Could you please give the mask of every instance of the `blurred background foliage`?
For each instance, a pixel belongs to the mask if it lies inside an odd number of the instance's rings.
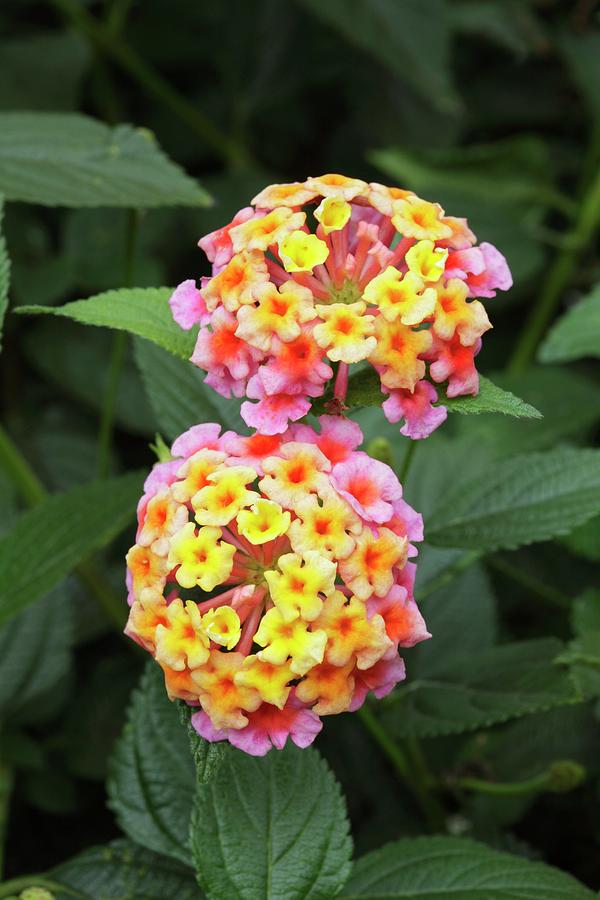
[[[0,110],[81,112],[110,125],[129,123],[149,130],[166,154],[206,188],[214,205],[163,206],[142,212],[130,281],[137,286],[170,285],[208,271],[195,241],[227,220],[265,184],[334,171],[411,188],[455,215],[466,215],[480,239],[492,241],[506,254],[516,280],[512,292],[487,303],[494,329],[485,342],[479,368],[544,412],[542,421],[521,422],[493,416],[451,417],[442,431],[418,448],[405,493],[426,516],[433,516],[448,488],[492,469],[517,453],[594,443],[600,418],[598,351],[575,355],[575,362],[534,363],[532,349],[521,342],[533,308],[548,293],[547,320],[563,314],[600,280],[600,258],[592,240],[584,249],[575,241],[586,199],[597,183],[600,154],[600,38],[597,3],[581,0],[229,0],[225,3],[153,0],[107,2],[4,0],[0,7]],[[450,829],[532,858],[543,858],[598,886],[598,780],[600,620],[597,595],[582,593],[598,584],[599,518],[557,539],[511,552],[495,552],[422,601],[434,641],[407,654],[409,679],[443,680],[464,690],[460,664],[500,643],[557,637],[564,652],[596,662],[571,669],[582,687],[582,702],[518,699],[520,686],[510,681],[524,662],[518,655],[498,666],[494,685],[475,685],[462,726],[438,726],[444,711],[422,703],[438,724],[422,730],[425,763],[439,773]],[[126,702],[141,672],[142,658],[120,639],[81,582],[72,576],[0,630],[0,712],[4,782],[13,782],[5,874],[49,868],[90,843],[106,841],[119,832],[105,804],[106,761],[123,724]],[[5,323],[1,361],[2,419],[39,478],[50,491],[64,490],[95,478],[99,419],[109,371],[112,335],[60,319],[10,316]],[[9,202],[3,228],[12,263],[11,305],[56,305],[126,283],[127,209],[61,208]],[[204,392],[199,374],[139,338],[129,344],[117,396],[111,473],[152,465],[150,442],[158,430],[168,439],[192,421],[220,418],[227,426],[238,421],[235,408]],[[425,829],[418,809],[355,715],[330,718],[318,743],[345,788],[358,852]],[[519,783],[565,757],[585,767],[586,781],[569,793],[539,792],[494,796],[467,786],[466,777]],[[385,435],[400,466],[407,444],[374,407],[357,413],[368,439]],[[418,584],[424,587],[459,556],[460,550],[425,547]],[[99,558],[104,578],[121,594],[127,534]],[[22,505],[14,487],[0,469],[1,529],[8,530]],[[173,410],[160,373],[169,370],[169,388],[198,401]],[[402,733],[402,709],[388,710],[382,720]],[[494,714],[485,714],[489,690],[496,692]],[[557,281],[556,264],[568,270]]]

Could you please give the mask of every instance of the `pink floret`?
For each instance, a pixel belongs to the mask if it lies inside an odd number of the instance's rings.
[[[199,289],[197,288],[194,280],[189,279],[178,285],[171,297],[169,303],[174,320],[183,330],[188,330],[197,324],[206,324],[210,317]]]
[[[393,513],[393,501],[401,499],[402,489],[395,474],[389,466],[361,452],[355,452],[351,458],[334,466],[331,475],[331,481],[336,490],[353,508],[359,516],[367,521],[380,524],[389,520]]]
[[[219,449],[219,438],[221,430],[220,425],[213,423],[195,425],[179,436],[174,442],[171,448],[172,456],[188,458],[201,449]],[[181,462],[177,461],[178,468],[181,468]]]
[[[415,387],[414,393],[406,389],[388,390],[389,396],[382,405],[385,416],[390,423],[394,424],[403,419],[405,420],[400,433],[414,440],[423,439],[427,437],[444,422],[447,417],[447,409],[442,406],[435,407],[431,404],[437,400],[437,393],[434,387],[428,382],[422,379]]]

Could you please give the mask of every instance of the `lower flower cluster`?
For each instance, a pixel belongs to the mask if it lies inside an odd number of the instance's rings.
[[[177,439],[170,450],[174,458],[154,465],[139,503],[136,542],[126,557],[130,610],[126,633],[151,653],[164,671],[168,695],[198,708],[191,720],[200,735],[210,741],[224,740],[253,755],[264,755],[273,746],[282,748],[289,736],[300,747],[308,746],[322,727],[321,716],[359,709],[369,692],[382,698],[405,676],[398,650],[430,637],[413,597],[415,542],[422,540],[422,519],[402,498],[402,487],[391,468],[357,450],[363,438],[359,426],[341,417],[322,416],[319,433],[307,425],[293,425],[284,434],[241,436],[212,424],[196,425]]]

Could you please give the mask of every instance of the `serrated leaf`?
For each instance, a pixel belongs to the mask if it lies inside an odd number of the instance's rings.
[[[479,393],[475,396],[468,396],[449,398],[441,396],[438,405],[443,405],[451,412],[476,415],[495,412],[518,418],[532,418],[537,419],[542,418],[542,414],[534,407],[508,391],[504,390],[485,377],[480,375],[479,380]]]
[[[265,758],[257,758],[229,749],[213,780],[198,789],[191,829],[192,851],[201,885],[213,900],[262,900],[267,897],[289,900],[325,900],[336,895],[349,874],[351,849],[345,805],[338,785],[328,767],[315,750],[287,746],[284,750],[271,752]]]
[[[407,81],[429,104],[446,113],[455,113],[461,104],[452,84],[449,61],[450,31],[446,0],[405,0],[400,6],[391,0],[380,0],[375,4],[359,0],[331,0],[327,3],[321,3],[316,0],[302,0],[304,6],[338,31],[349,42],[373,56],[396,76]]]
[[[2,346],[2,336],[4,319],[8,305],[8,298],[10,282],[10,261],[8,255],[5,239],[2,232],[2,227],[4,199],[0,193],[0,350]]]
[[[427,737],[466,732],[575,701],[579,699],[567,671],[555,662],[563,647],[560,641],[549,638],[502,645],[453,660],[447,667],[438,667],[434,678],[410,679],[393,693],[383,705],[383,721],[393,735]]]
[[[570,551],[584,558],[594,562],[600,560],[600,516],[596,516],[575,529],[569,534],[562,538],[561,541]]]
[[[366,898],[374,900],[447,900],[451,897],[455,900],[568,900],[592,900],[596,895],[571,876],[555,868],[517,856],[495,850],[485,845],[465,838],[445,837],[422,837],[398,841],[366,855],[356,862],[351,877],[340,896],[347,898]]]
[[[509,455],[551,447],[568,437],[580,436],[600,419],[600,392],[596,383],[580,373],[564,367],[554,366],[532,366],[518,376],[511,376],[499,372],[493,374],[493,382],[505,390],[516,392],[541,412],[544,418],[524,421],[498,416],[464,420],[457,423],[466,434],[481,436],[496,456]]]
[[[156,345],[136,338],[134,346],[135,357],[150,402],[153,408],[160,432],[172,440],[197,422],[216,422],[239,433],[244,433],[248,431],[239,414],[239,401],[222,398],[204,385],[204,373],[188,361],[181,360]]]
[[[153,342],[179,357],[187,360],[193,351],[195,340],[195,333],[186,333],[174,322],[168,303],[172,291],[167,288],[133,288],[104,292],[84,300],[79,300],[68,303],[61,307],[33,306],[22,306],[15,311],[21,314],[42,314],[65,317],[86,325],[111,328],[125,331]]]
[[[571,666],[576,683],[586,697],[600,696],[600,590],[589,590],[574,601],[572,613],[572,624],[575,636],[561,655],[560,659],[564,663]]]
[[[480,388],[477,396],[445,398],[443,386],[438,388],[438,405],[443,405],[451,412],[456,412],[466,415],[498,412],[508,416],[523,418],[542,418],[541,414],[537,409],[511,393],[500,388],[484,376],[480,376]],[[380,406],[385,399],[382,393],[379,376],[375,370],[371,368],[357,372],[350,377],[346,402],[351,409],[369,406]]]
[[[567,311],[554,325],[539,348],[538,360],[544,363],[565,362],[588,357],[600,357],[600,283],[590,293]]]
[[[445,496],[443,504],[433,515],[426,530],[426,539],[433,545],[488,550],[509,549],[565,534],[600,511],[600,450],[564,447],[542,453],[529,454],[499,461],[485,474],[470,481],[465,478]]]
[[[196,782],[196,775],[187,733],[180,721],[177,704],[168,700],[161,669],[151,661],[145,670],[139,686],[133,694],[124,731],[116,746],[109,765],[108,793],[110,806],[113,810],[121,827],[132,840],[154,851],[171,856],[185,863],[190,863],[189,825]]]
[[[169,858],[157,854],[128,840],[120,839],[103,846],[91,847],[50,871],[47,877],[58,886],[52,890],[57,900],[72,900],[73,896],[88,900],[168,900],[200,900],[202,895],[198,887],[192,870]]]
[[[52,206],[101,206],[146,208],[177,205],[202,206],[211,201],[205,191],[164,154],[150,132],[126,124],[112,128],[99,121],[78,114],[50,113],[5,112],[0,114],[0,190],[8,199]]]
[[[39,703],[49,692],[56,694],[58,686],[68,673],[71,661],[71,647],[74,635],[74,619],[71,598],[64,583],[26,609],[0,628],[0,723],[17,718],[18,722],[38,721],[48,704]]]
[[[134,518],[136,503],[142,488],[142,476],[135,472],[120,477],[94,482],[67,492],[50,496],[35,508],[23,514],[12,528],[0,541],[0,569],[3,575],[0,591],[0,624],[4,623],[51,589],[83,559],[93,551],[108,543]]]

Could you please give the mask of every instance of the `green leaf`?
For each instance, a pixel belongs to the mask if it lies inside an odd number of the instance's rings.
[[[349,42],[368,53],[389,69],[392,74],[409,83],[428,103],[444,113],[456,113],[460,107],[460,101],[452,84],[449,54],[450,48],[450,33],[447,3],[443,0],[406,0],[400,5],[390,0],[379,0],[375,4],[364,0],[332,0],[324,4],[316,0],[302,0],[303,4],[315,15],[334,28]]]
[[[504,390],[485,377],[480,374],[479,381],[479,393],[475,396],[466,396],[451,398],[441,397],[438,405],[443,405],[451,412],[476,415],[495,412],[518,418],[532,418],[537,419],[542,418],[542,414],[534,407],[508,391]]]
[[[48,693],[56,694],[58,686],[68,673],[71,662],[71,646],[73,641],[74,619],[71,599],[63,583],[0,628],[0,723],[16,717],[20,721],[37,721],[46,704],[40,703]]]
[[[485,475],[470,479],[466,476],[447,493],[441,506],[433,515],[426,530],[426,539],[434,545],[486,550],[509,549],[565,534],[600,511],[600,450],[563,447],[543,453],[528,454],[498,461]]]
[[[222,398],[204,385],[204,373],[188,361],[182,361],[156,345],[137,338],[134,345],[135,358],[150,402],[155,412],[159,430],[171,440],[198,422],[218,422],[224,427],[243,433],[248,431],[239,414],[239,401]]]
[[[323,900],[334,896],[349,875],[351,848],[345,806],[339,787],[328,767],[315,750],[287,746],[283,751],[273,751],[263,758],[252,757],[230,749],[213,780],[198,789],[191,830],[193,855],[200,882],[208,895],[216,900],[277,898]]]
[[[47,877],[68,890],[54,890],[57,900],[69,900],[74,897],[90,900],[165,900],[200,900],[202,895],[196,883],[193,871],[189,868],[127,840],[120,839],[103,846],[92,847],[50,871]]]
[[[4,202],[2,195],[0,195],[0,350],[2,346],[2,335],[4,319],[8,305],[8,297],[10,282],[10,262],[2,229],[3,210]]]
[[[52,588],[82,560],[89,554],[110,542],[134,518],[136,502],[141,492],[142,478],[138,472],[102,481],[96,481],[68,492],[52,495],[35,508],[23,514],[12,528],[0,541],[0,570],[4,574],[0,591],[0,624],[4,623]]]
[[[109,804],[115,813],[120,826],[131,839],[150,849],[173,857],[185,863],[190,861],[189,826],[196,781],[196,774],[186,731],[181,725],[177,704],[168,700],[161,669],[151,661],[147,666],[138,688],[133,694],[126,726],[110,761],[108,786]]]
[[[61,307],[33,306],[22,306],[15,311],[22,314],[42,314],[66,317],[82,324],[123,330],[153,342],[179,357],[187,360],[193,351],[195,340],[195,332],[185,332],[174,322],[168,303],[172,290],[168,288],[131,288],[104,292],[84,300],[79,300],[68,303]]]
[[[223,760],[226,749],[224,742],[208,742],[200,737],[193,726],[191,721],[194,710],[183,701],[178,701],[179,718],[187,733],[191,751],[195,767],[197,784],[205,784],[214,776]]]
[[[6,112],[0,114],[0,190],[8,199],[52,206],[102,206],[143,208],[183,205],[206,205],[210,200],[205,191],[178,166],[166,157],[149,131],[124,125],[111,128],[99,121],[79,114]]]
[[[495,456],[508,455],[551,447],[568,437],[580,437],[600,419],[600,392],[596,383],[581,374],[565,367],[531,366],[520,376],[509,376],[504,373],[494,373],[493,380],[504,390],[516,392],[541,412],[544,418],[524,421],[499,416],[459,421],[461,432],[485,441]]]
[[[367,898],[371,900],[447,900],[567,900],[591,900],[596,895],[568,874],[547,865],[493,849],[485,845],[465,838],[445,837],[423,837],[398,841],[368,854],[357,861],[351,877],[340,896],[347,898]]]
[[[562,316],[549,332],[538,351],[538,360],[544,363],[565,362],[580,359],[584,357],[600,357],[600,284],[597,284],[591,292]]]
[[[502,645],[450,660],[450,665],[436,667],[435,677],[410,679],[383,703],[383,721],[393,734],[402,737],[408,736],[429,737],[447,734],[456,734],[485,727],[514,718],[576,701],[578,697],[567,671],[556,664],[555,659],[564,647],[559,640],[549,638]]]
[[[513,394],[500,388],[484,376],[480,376],[480,388],[477,396],[445,398],[443,386],[438,389],[439,405],[445,406],[449,412],[456,412],[466,415],[498,412],[508,416],[523,418],[542,418],[541,413],[534,407],[518,398]],[[346,402],[351,409],[369,406],[381,406],[384,399],[378,374],[373,368],[358,371],[350,377]]]

